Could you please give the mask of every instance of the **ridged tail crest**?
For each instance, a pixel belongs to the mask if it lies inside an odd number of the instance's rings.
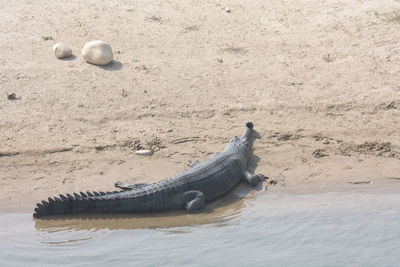
[[[100,204],[103,199],[103,196],[117,193],[120,191],[108,192],[84,192],[69,194],[64,195],[60,194],[59,197],[48,198],[48,201],[42,201],[41,203],[37,203],[33,215],[34,218],[39,218],[45,216],[53,215],[70,214],[86,213],[95,212],[100,212],[104,207]],[[107,200],[114,200],[111,198]]]

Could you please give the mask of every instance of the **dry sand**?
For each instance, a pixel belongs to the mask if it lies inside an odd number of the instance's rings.
[[[3,1],[0,10],[0,182],[0,204],[7,205],[25,202],[31,208],[36,201],[64,192],[92,190],[110,191],[117,180],[149,182],[165,178],[185,170],[190,161],[207,159],[211,154],[221,150],[232,136],[241,134],[245,121],[252,121],[262,138],[255,143],[255,153],[260,159],[256,172],[279,181],[277,185],[314,184],[330,184],[400,178],[400,2],[375,0],[367,1],[346,0],[338,1],[281,0],[261,1],[124,1]],[[85,63],[79,53],[84,43],[97,39],[105,40],[113,47],[114,61],[110,66],[100,67]],[[75,57],[63,60],[56,59],[51,46],[57,42],[67,43],[72,49]],[[152,157],[142,157],[134,153],[139,148],[156,150]],[[7,94],[16,93],[17,100],[7,100]]]

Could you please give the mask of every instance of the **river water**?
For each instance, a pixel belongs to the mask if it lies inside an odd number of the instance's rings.
[[[137,216],[128,215],[116,217],[66,217],[47,220],[33,220],[31,213],[0,213],[0,266],[213,266],[400,266],[400,191],[390,186],[370,189],[375,185],[354,186],[335,192],[306,193],[301,191],[289,193],[248,190],[242,184],[237,190],[223,199],[207,206],[206,211],[200,214],[187,214],[183,212],[176,212],[159,215]]]

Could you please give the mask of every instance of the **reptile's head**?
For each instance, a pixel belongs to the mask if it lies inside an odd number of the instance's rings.
[[[231,139],[229,143],[224,149],[221,153],[227,153],[231,154],[237,159],[241,161],[241,163],[244,167],[248,165],[249,159],[250,154],[251,156],[252,144],[252,136],[254,131],[252,128],[252,123],[247,123],[246,126],[247,126],[245,131],[241,137],[240,139],[236,136]]]
[[[247,122],[249,123],[246,123],[246,129],[241,138],[239,138],[236,136],[230,140],[228,147],[236,152],[240,152],[246,155],[248,154],[251,148],[251,144],[249,140],[249,139],[252,135],[253,131],[253,125],[251,122]]]
[[[253,124],[249,121],[246,125],[246,129],[240,139],[236,136],[231,139],[229,144],[227,145],[223,151],[229,151],[243,155],[245,157],[247,157],[251,149],[251,145],[252,143],[248,140],[251,138],[253,131]]]

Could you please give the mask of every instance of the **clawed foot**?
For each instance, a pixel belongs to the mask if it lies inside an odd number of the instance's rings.
[[[256,174],[258,175],[254,175],[252,179],[252,183],[254,186],[261,182],[265,181],[269,178],[267,177],[262,174]]]

